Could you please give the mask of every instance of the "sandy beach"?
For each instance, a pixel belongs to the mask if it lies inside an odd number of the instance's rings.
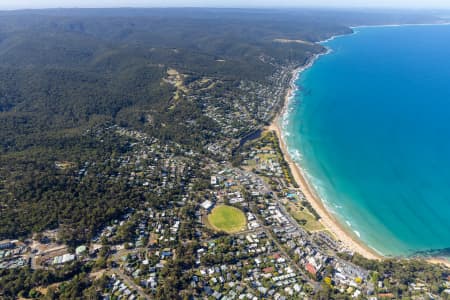
[[[321,217],[320,222],[335,235],[337,239],[341,241],[348,250],[356,252],[369,259],[379,259],[383,257],[372,249],[368,247],[359,240],[354,233],[351,232],[341,225],[335,217],[329,213],[315,192],[310,186],[304,176],[300,166],[295,163],[291,157],[284,142],[280,126],[280,120],[284,114],[291,98],[296,88],[295,85],[295,80],[301,72],[311,66],[320,55],[317,55],[305,66],[294,71],[292,75],[292,80],[288,91],[285,98],[283,109],[276,116],[271,124],[267,129],[275,132],[279,140],[281,149],[286,161],[289,165],[294,178],[307,199],[320,216]]]
[[[302,169],[292,158],[289,153],[285,142],[282,135],[281,120],[286,111],[290,101],[296,89],[295,82],[299,75],[313,64],[317,58],[328,53],[326,52],[315,56],[304,66],[293,71],[290,85],[284,100],[283,108],[276,116],[270,125],[266,129],[276,132],[283,155],[289,166],[295,180],[309,202],[316,211],[321,217],[320,222],[331,232],[336,236],[349,251],[356,252],[368,259],[383,259],[384,256],[366,245],[351,231],[341,224],[326,208],[314,189],[309,184],[305,177]],[[424,259],[430,263],[443,265],[450,268],[450,261],[444,258],[435,257]]]
[[[450,268],[450,261],[443,258],[430,258],[426,260],[431,263],[444,265],[449,268]]]

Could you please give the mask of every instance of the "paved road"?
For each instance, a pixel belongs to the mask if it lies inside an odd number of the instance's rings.
[[[143,288],[134,282],[132,278],[126,274],[119,268],[113,268],[110,272],[115,274],[122,279],[123,282],[129,287],[137,292],[139,296],[143,298],[144,299],[151,299],[151,297],[147,294],[145,292]],[[117,265],[120,265],[120,260],[122,256],[133,253],[137,250],[121,250],[112,255],[113,261],[117,263]]]
[[[311,279],[306,275],[305,276],[304,268],[298,265],[284,249],[280,243],[279,243],[277,238],[273,236],[271,228],[267,226],[263,226],[266,230],[266,234],[271,238],[283,254],[285,256],[286,256],[291,263],[298,271],[303,280],[309,283],[313,286],[315,290],[319,290],[321,288],[319,283]],[[287,219],[289,223],[295,227],[301,234],[301,235],[307,239],[308,235],[304,229],[300,227],[300,226],[296,221],[286,209],[285,207],[281,202],[276,193],[272,193],[278,208]],[[264,180],[259,176],[253,173],[249,173],[251,177],[258,178],[262,183],[265,191],[273,191]],[[308,238],[308,240],[313,246],[317,247],[312,240]],[[265,224],[259,218],[257,215],[258,220],[261,224]]]
[[[137,292],[140,297],[144,299],[151,299],[149,295],[147,295],[143,289],[138,285],[128,276],[121,270],[119,268],[115,268],[111,270],[110,269],[110,274],[116,274],[124,283],[126,285]]]

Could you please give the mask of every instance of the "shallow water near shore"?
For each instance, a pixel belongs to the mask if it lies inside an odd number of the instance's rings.
[[[450,26],[437,26],[413,26],[356,28],[357,34],[336,38],[324,44],[333,50],[330,54],[320,57],[313,66],[302,73],[296,83],[299,89],[290,103],[283,124],[284,137],[290,153],[304,170],[309,181],[329,210],[339,219],[341,223],[368,245],[385,255],[410,255],[421,251],[450,249]],[[444,251],[435,253],[445,255]]]

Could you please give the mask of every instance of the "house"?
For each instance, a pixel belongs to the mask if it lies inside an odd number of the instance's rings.
[[[201,207],[206,210],[209,211],[213,206],[214,205],[212,201],[208,200],[205,200],[205,201],[201,203]]]
[[[84,245],[80,245],[82,246],[78,246],[75,250],[76,255],[78,255],[78,256],[83,254],[86,253],[87,249],[88,248]]]
[[[9,240],[4,240],[0,242],[0,250],[8,249],[12,248],[16,247],[15,246],[14,242],[13,242]]]
[[[161,259],[165,259],[170,257],[172,256],[172,252],[170,251],[162,251],[161,254]]]
[[[394,294],[390,293],[382,293],[378,294],[378,297],[381,299],[393,299],[395,298]]]
[[[311,263],[307,263],[305,266],[306,270],[311,274],[315,276],[317,274],[317,270],[316,269]]]
[[[65,254],[61,256],[58,256],[54,257],[53,262],[54,265],[59,264],[63,264],[75,260],[75,255],[71,254]]]

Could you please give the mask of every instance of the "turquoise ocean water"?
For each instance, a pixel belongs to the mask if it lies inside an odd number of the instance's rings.
[[[386,255],[410,255],[419,251],[438,250],[441,255],[449,255],[450,241],[450,26],[414,26],[355,28],[356,34],[339,37],[324,44],[333,50],[330,54],[320,57],[311,68],[302,73],[296,83],[299,89],[291,101],[283,122],[285,140],[294,159],[301,164],[311,184],[329,209],[337,216],[340,221],[371,247]]]

